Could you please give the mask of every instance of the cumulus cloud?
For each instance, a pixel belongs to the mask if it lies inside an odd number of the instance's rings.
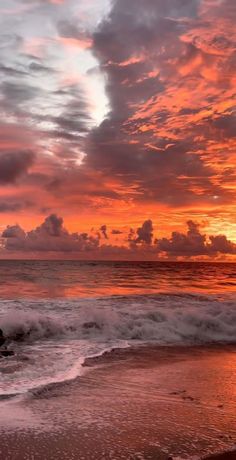
[[[141,227],[137,229],[137,237],[134,241],[136,242],[134,243],[147,243],[145,244],[150,245],[152,244],[153,232],[153,225],[152,220],[146,220],[142,225]]]
[[[209,254],[214,254],[218,253],[225,254],[236,254],[236,244],[229,240],[227,238],[225,235],[218,235],[214,236],[210,236],[209,238],[210,240],[210,244],[208,244],[208,250]]]
[[[3,238],[10,239],[11,242],[9,246],[7,241],[6,247],[7,249],[9,248],[10,249],[12,243],[14,249],[14,243],[16,243],[16,250],[17,248],[17,240],[22,242],[25,240],[26,234],[22,228],[17,224],[18,225],[9,226],[3,231],[2,236]]]
[[[206,242],[206,236],[201,234],[199,229],[199,225],[192,221],[187,221],[188,230],[186,234],[178,232],[173,232],[171,238],[163,238],[158,240],[157,244],[159,251],[163,251],[169,254],[176,255],[185,255],[189,256],[194,255],[203,255],[207,253]]]
[[[158,252],[165,252],[167,255],[175,257],[181,256],[185,256],[189,257],[194,256],[216,255],[217,253],[224,254],[236,254],[236,244],[228,240],[226,236],[224,235],[209,236],[209,241],[206,235],[201,233],[199,224],[190,220],[187,223],[188,229],[187,233],[173,232],[170,238],[164,238],[156,240],[157,248]]]
[[[86,233],[69,233],[63,225],[63,219],[55,214],[50,214],[42,224],[33,230],[26,232],[18,225],[9,226],[2,232],[2,237],[5,241],[5,249],[9,251],[42,252],[84,252],[94,250],[99,246],[99,239],[89,235]]]
[[[220,255],[236,255],[236,244],[231,241],[224,235],[212,235],[208,236],[200,232],[200,225],[190,220],[187,223],[188,229],[186,233],[177,232],[173,232],[170,238],[153,239],[153,224],[152,220],[145,220],[142,225],[135,230],[131,229],[128,236],[128,246],[127,243],[127,236],[124,235],[123,243],[116,245],[112,245],[103,243],[99,234],[95,236],[87,233],[70,233],[64,226],[63,219],[55,214],[51,214],[45,219],[43,223],[34,229],[27,232],[18,224],[6,227],[1,236],[4,243],[5,252],[17,253],[19,251],[26,254],[39,253],[68,253],[72,255],[100,259],[106,258],[110,259],[114,258],[154,260],[163,256],[173,258],[179,257],[188,258],[199,256],[204,256],[214,257]],[[107,226],[105,225],[100,228],[106,241],[108,239],[107,232]]]

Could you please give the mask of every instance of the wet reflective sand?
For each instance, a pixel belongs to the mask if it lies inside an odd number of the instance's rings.
[[[46,389],[36,391],[25,400],[1,402],[0,445],[1,457],[6,460],[41,459],[78,459],[83,460],[118,459],[135,459],[166,460],[168,456],[179,457],[184,459],[233,448],[236,440],[236,348],[229,347],[193,348],[144,348],[137,350],[126,350],[114,352],[102,358],[89,361],[83,377],[67,384],[52,386]]]

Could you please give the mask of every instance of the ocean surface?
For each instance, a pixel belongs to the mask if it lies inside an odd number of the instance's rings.
[[[83,364],[86,357],[97,356],[115,347],[120,348],[148,344],[180,346],[215,344],[236,344],[236,264],[212,263],[94,262],[66,261],[0,261],[0,327],[7,338],[7,348],[14,351],[14,356],[0,359],[0,399],[4,400],[19,395],[23,396],[50,384],[72,380],[84,372]]]

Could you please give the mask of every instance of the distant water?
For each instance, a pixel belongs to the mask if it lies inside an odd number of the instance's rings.
[[[0,298],[6,299],[19,298],[60,298],[91,297],[115,295],[146,294],[164,292],[192,292],[211,293],[236,292],[236,263],[210,263],[136,262],[91,262],[69,261],[0,261]]]
[[[51,261],[0,261],[0,325],[9,341],[7,346],[15,351],[15,356],[0,360],[0,398],[29,392],[33,389],[53,383],[73,379],[81,374],[83,361],[86,357],[98,355],[114,347],[123,347],[145,343],[151,343],[172,345],[179,344],[184,345],[214,343],[236,343],[236,264],[191,263],[105,262]]]

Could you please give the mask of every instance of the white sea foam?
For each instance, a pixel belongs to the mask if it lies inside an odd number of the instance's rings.
[[[20,305],[17,310],[14,305],[0,316],[0,325],[6,336],[12,340],[32,342],[41,339],[48,339],[64,337],[80,340],[87,340],[96,339],[105,341],[110,340],[121,340],[156,341],[160,344],[200,344],[216,342],[236,343],[236,304],[232,301],[227,301],[205,298],[188,298],[171,296],[153,297],[141,298],[106,298],[103,302],[94,300],[65,302],[55,302],[55,308],[47,309],[47,302],[41,302],[39,309],[36,302]]]
[[[67,333],[67,328],[60,319],[52,316],[47,315],[34,311],[22,311],[21,309],[17,310],[14,308],[9,311],[10,312],[4,314],[0,319],[0,323],[1,327],[4,332],[5,336],[11,340],[21,341],[28,340],[37,340],[43,338],[50,338],[54,336],[59,334],[61,335]]]
[[[214,296],[178,295],[171,295],[152,296],[115,296],[97,299],[86,299],[54,301],[20,301],[14,302],[6,301],[0,302],[0,327],[9,340],[9,346],[15,350],[15,357],[0,360],[1,377],[0,382],[0,396],[18,393],[24,393],[35,388],[48,386],[56,382],[62,382],[76,378],[82,372],[84,359],[91,356],[96,356],[115,347],[133,346],[131,344],[154,343],[161,345],[201,345],[213,343],[236,343],[236,305],[233,298],[218,298]]]

